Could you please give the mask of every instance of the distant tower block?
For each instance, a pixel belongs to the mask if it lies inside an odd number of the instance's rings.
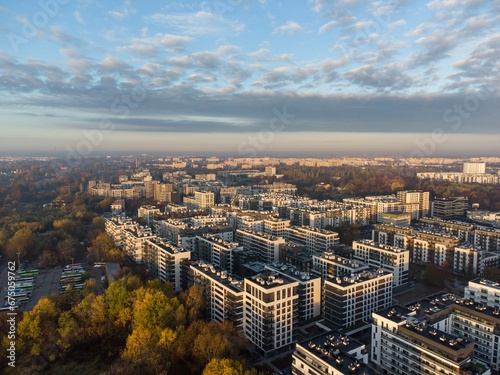
[[[486,163],[477,163],[467,162],[463,164],[463,173],[468,174],[483,174],[485,173]]]

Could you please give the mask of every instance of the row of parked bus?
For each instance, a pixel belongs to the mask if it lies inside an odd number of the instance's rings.
[[[5,303],[4,307],[0,308],[0,311],[6,311],[18,308],[21,304],[28,302],[31,297],[35,284],[35,278],[40,272],[36,269],[28,271],[18,271],[15,277],[15,285],[13,290],[7,290],[7,295],[3,298],[5,298]],[[14,301],[16,305],[12,305],[12,301]]]
[[[82,267],[81,263],[75,263],[73,264],[69,264],[65,266],[61,275],[59,293],[61,294],[66,292],[69,285],[75,290],[81,290],[83,287],[82,279],[85,272]]]

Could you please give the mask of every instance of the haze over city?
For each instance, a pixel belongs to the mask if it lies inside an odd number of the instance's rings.
[[[164,152],[170,154],[218,154],[248,156],[274,155],[293,156],[382,155],[419,156],[497,156],[500,134],[498,125],[500,52],[500,2],[484,0],[415,2],[406,0],[382,2],[312,0],[299,2],[257,1],[170,1],[166,4],[125,1],[121,2],[69,1],[25,2],[4,3],[0,8],[2,35],[0,39],[0,113],[3,133],[0,142],[0,152],[4,154],[66,154],[72,150],[82,156],[121,152]]]

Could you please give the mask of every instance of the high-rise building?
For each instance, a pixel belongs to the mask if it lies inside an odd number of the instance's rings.
[[[411,208],[404,211],[412,213],[412,218],[417,220],[422,217],[428,216],[430,209],[429,192],[419,191],[397,191],[397,199],[403,204],[409,207],[408,205],[418,205],[417,212]]]
[[[367,366],[368,360],[368,356],[365,345],[337,331],[330,331],[318,336],[297,343],[292,359],[293,369],[293,374],[300,375],[336,375],[355,374],[376,375],[375,371]]]
[[[468,282],[468,285],[464,289],[464,295],[465,299],[473,300],[474,302],[487,305],[496,309],[500,309],[500,283],[488,280],[482,278],[478,278]]]
[[[463,173],[466,174],[484,174],[486,170],[486,163],[477,163],[467,162],[463,164]]]
[[[341,327],[349,327],[361,321],[368,322],[371,320],[371,313],[391,305],[392,301],[393,275],[390,273],[381,269],[368,269],[356,274],[342,277],[324,279],[323,284],[323,294],[322,307],[323,317],[329,321]]]
[[[195,285],[199,285],[204,288],[205,306],[206,318],[210,321],[223,322],[227,320],[231,321],[236,329],[243,330],[244,291],[243,286],[243,280],[236,277],[219,268],[201,261],[196,261],[189,264],[188,286]]]
[[[175,291],[181,291],[181,263],[185,260],[190,260],[190,252],[162,241],[158,238],[146,240],[144,244],[144,251],[143,262],[147,265],[149,272],[163,282],[172,282]]]
[[[196,202],[197,208],[202,209],[207,209],[214,205],[214,193],[209,191],[203,192],[199,191],[195,191],[194,194],[194,198]]]
[[[379,268],[392,273],[394,286],[399,286],[407,283],[408,281],[410,254],[409,250],[407,250],[395,247],[379,244],[369,240],[362,240],[358,241],[353,241],[354,258],[363,262],[371,267],[379,269]]]
[[[205,261],[224,270],[230,274],[233,274],[234,258],[233,252],[238,249],[243,249],[243,246],[239,246],[238,243],[225,241],[217,236],[209,234],[205,234],[195,237],[195,243],[192,249],[193,253],[193,258]]]
[[[267,263],[277,262],[279,260],[280,246],[285,243],[285,238],[271,236],[266,234],[245,229],[236,229],[236,240],[244,249],[249,251],[253,250],[259,253],[261,261]]]
[[[293,349],[294,343],[294,331],[298,322],[298,298],[297,289],[300,283],[285,276],[269,271],[244,279],[245,300],[244,309],[244,334],[254,346],[257,352],[266,357],[274,356],[280,353]]]
[[[416,319],[416,310],[400,306],[392,306],[372,314],[372,334],[371,359],[384,373],[395,374],[433,374],[456,375],[466,374],[474,369],[476,374],[488,375],[492,373],[485,364],[474,360],[474,341],[456,335],[447,333],[427,324],[425,320]]]
[[[331,231],[313,228],[311,227],[290,227],[285,229],[285,239],[288,241],[297,243],[305,246],[307,252],[311,255],[323,252],[328,251],[335,245],[339,245],[340,239],[338,233]]]
[[[469,202],[468,197],[449,197],[447,198],[435,198],[432,204],[431,217],[434,217],[444,219],[461,219],[465,218],[468,207]]]

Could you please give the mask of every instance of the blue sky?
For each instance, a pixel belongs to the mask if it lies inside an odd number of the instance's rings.
[[[468,155],[498,155],[499,132],[500,42],[500,0],[365,1],[359,0],[311,0],[307,1],[237,0],[145,2],[140,1],[42,0],[38,2],[8,2],[0,5],[0,116],[3,136],[0,140],[0,151],[5,153],[24,152],[74,152],[81,156],[114,151],[148,151],[191,154],[218,153],[241,155],[299,155],[322,156],[345,154],[365,154],[413,156]]]

